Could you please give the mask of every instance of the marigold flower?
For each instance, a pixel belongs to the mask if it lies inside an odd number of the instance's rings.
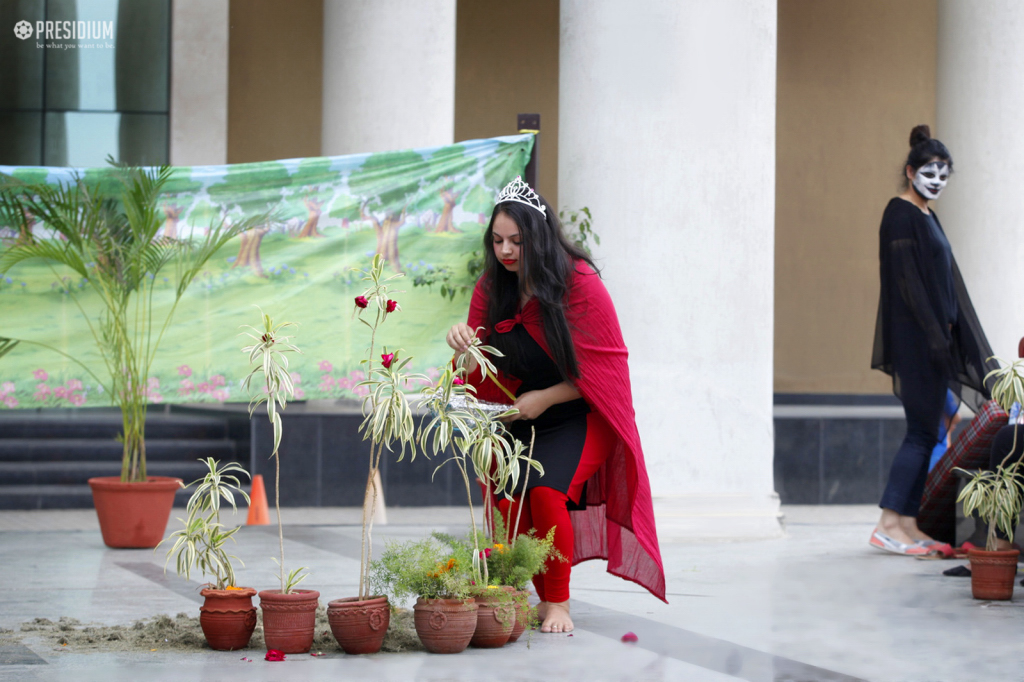
[[[398,305],[397,301],[389,299],[386,303],[386,312],[391,313],[397,309]]]
[[[363,296],[359,296],[355,297],[355,305],[360,308],[366,308],[368,304],[368,300]]]
[[[382,364],[385,369],[390,369],[395,357],[394,353],[381,354]]]

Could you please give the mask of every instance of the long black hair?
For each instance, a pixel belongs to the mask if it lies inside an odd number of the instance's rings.
[[[485,270],[483,276],[489,290],[488,322],[491,330],[499,322],[513,317],[519,309],[520,300],[524,290],[536,298],[541,308],[546,340],[555,364],[566,381],[579,376],[578,364],[566,313],[571,275],[577,261],[588,263],[595,273],[599,271],[589,255],[566,238],[553,208],[541,197],[546,213],[518,202],[504,202],[496,205],[484,236]],[[494,219],[501,214],[508,216],[518,226],[520,239],[519,273],[509,272],[495,257],[493,242]],[[517,345],[503,341],[503,334],[491,334],[489,343],[505,354],[514,365],[522,355]]]
[[[915,173],[920,168],[936,157],[948,164],[950,173],[953,171],[953,161],[950,153],[946,146],[940,141],[931,137],[930,127],[924,123],[913,128],[910,135],[910,150],[901,173],[903,189],[909,187],[909,180],[906,175],[905,169],[908,165]]]

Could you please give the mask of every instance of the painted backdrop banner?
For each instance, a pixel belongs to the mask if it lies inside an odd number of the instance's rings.
[[[297,399],[353,398],[369,340],[366,327],[352,319],[353,299],[365,288],[354,269],[367,269],[375,253],[386,257],[392,270],[406,274],[397,284],[401,313],[390,317],[377,341],[415,357],[411,368],[429,375],[450,356],[443,336],[454,322],[465,319],[468,294],[449,299],[428,288],[412,286],[415,276],[447,266],[460,275],[480,242],[498,190],[524,170],[533,142],[532,134],[473,141],[437,148],[220,166],[177,167],[159,200],[165,223],[159,235],[180,239],[201,237],[211,224],[274,210],[276,219],[231,241],[213,257],[185,295],[162,342],[148,382],[151,403],[248,402],[240,383],[248,371],[240,325],[259,325],[259,306],[278,321],[296,322],[293,341],[303,353],[290,358]],[[48,344],[102,371],[95,343],[78,305],[91,312],[101,306],[88,281],[33,259],[0,274],[0,335]],[[109,400],[86,372],[54,351],[24,342],[0,359],[0,409],[110,405]],[[77,174],[98,180],[110,170],[0,166],[0,171],[28,182],[66,183]],[[0,225],[0,253],[23,237],[13,227]],[[172,301],[171,283],[156,282],[157,308]],[[36,224],[32,232],[46,236],[46,226]]]

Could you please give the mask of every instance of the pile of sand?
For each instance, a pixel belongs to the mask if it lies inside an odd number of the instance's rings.
[[[16,642],[28,635],[39,635],[56,650],[77,652],[110,651],[188,651],[209,650],[197,616],[181,613],[173,617],[162,615],[137,621],[129,625],[108,626],[82,623],[76,619],[64,617],[55,622],[45,618],[37,618],[20,626],[20,633],[0,628],[0,642]],[[413,611],[402,609],[393,615],[381,650],[385,652],[425,651],[414,630]],[[342,653],[331,632],[324,606],[320,606],[317,615],[312,652]],[[263,636],[262,615],[259,611],[257,625],[247,650],[264,651],[265,647]]]

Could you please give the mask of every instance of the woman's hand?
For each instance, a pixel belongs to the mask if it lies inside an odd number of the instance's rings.
[[[513,415],[503,420],[509,422],[523,419],[528,420],[536,419],[551,406],[548,390],[545,389],[525,392],[517,398],[512,407],[519,410],[518,414]]]
[[[459,353],[463,353],[467,351],[471,342],[475,337],[475,331],[464,323],[458,323],[453,325],[447,334],[446,339],[447,344],[455,351]]]

